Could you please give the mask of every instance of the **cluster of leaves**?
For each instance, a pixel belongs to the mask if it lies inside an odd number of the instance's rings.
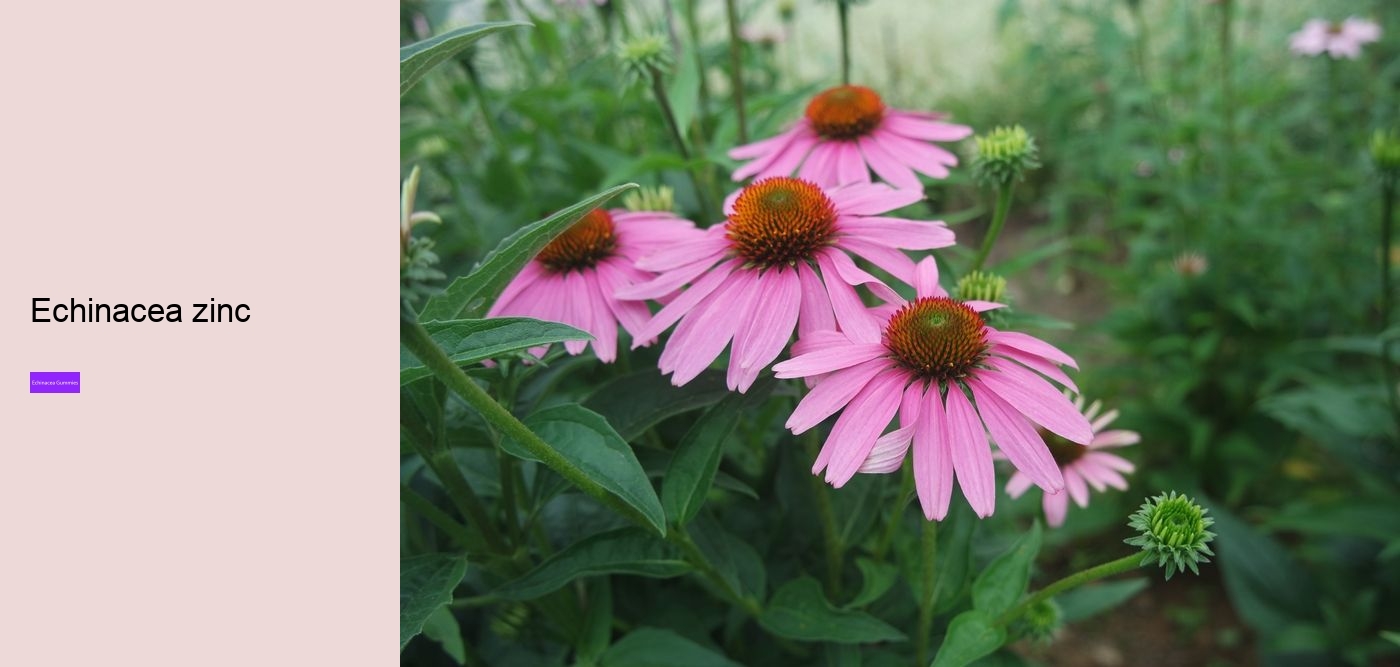
[[[1112,285],[1095,332],[1112,341],[1091,364],[1119,370],[1094,379],[1117,397],[1129,423],[1153,441],[1144,478],[1149,488],[1185,488],[1214,499],[1225,584],[1237,612],[1260,635],[1260,652],[1267,660],[1334,658],[1360,665],[1396,651],[1383,620],[1400,617],[1400,438],[1382,370],[1396,328],[1380,320],[1381,269],[1380,216],[1378,179],[1365,151],[1372,129],[1396,125],[1400,86],[1400,8],[1391,3],[1162,3],[1109,0],[1041,4],[1004,0],[1001,15],[1005,42],[1021,45],[1003,61],[995,89],[979,90],[959,105],[964,115],[996,121],[1021,120],[1042,140],[1046,165],[1025,193],[1044,204],[1031,238],[1076,238],[1074,251],[1056,258],[1059,284]],[[1299,58],[1289,53],[1286,36],[1310,17],[1337,19],[1370,11],[1388,33],[1357,61]]]

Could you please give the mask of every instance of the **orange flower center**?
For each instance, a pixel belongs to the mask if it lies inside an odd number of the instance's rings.
[[[807,181],[785,177],[772,177],[757,181],[743,189],[734,202],[734,212],[729,216],[726,235],[736,253],[753,265],[765,268],[792,264],[812,258],[817,251],[829,244],[836,231],[835,205],[818,186]]]
[[[923,378],[950,381],[965,377],[977,363],[983,359],[987,349],[986,330],[983,318],[966,304],[947,297],[922,297],[904,306],[892,316],[885,329],[883,343],[901,365]]]
[[[815,96],[807,106],[806,116],[818,134],[827,139],[851,139],[865,135],[878,126],[884,115],[885,107],[879,95],[867,87],[846,85],[829,89]]]
[[[558,236],[541,250],[537,257],[540,262],[553,271],[560,272],[590,268],[611,255],[616,247],[616,233],[611,215],[600,207],[589,212],[571,227]]]

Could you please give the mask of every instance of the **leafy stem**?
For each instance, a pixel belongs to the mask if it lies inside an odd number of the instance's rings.
[[[697,572],[721,591],[723,595],[751,616],[757,618],[762,612],[761,606],[752,598],[741,595],[710,563],[682,526],[677,526],[667,533],[667,540],[681,548],[688,562],[696,568]]]
[[[1003,228],[1010,209],[1013,187],[1012,183],[1007,183],[998,187],[996,203],[991,224],[972,268],[973,271],[981,270]]]
[[[738,140],[740,144],[748,144],[747,124],[744,98],[744,89],[742,71],[742,46],[740,38],[738,13],[736,7],[736,0],[726,0],[726,10],[729,30],[731,67],[730,72],[731,84],[737,116],[738,126]]]
[[[840,597],[841,589],[841,574],[843,567],[843,554],[844,548],[836,524],[834,512],[830,497],[830,492],[826,484],[817,475],[811,475],[810,478],[816,501],[818,514],[821,521],[826,565],[826,587],[828,596],[834,599]],[[803,441],[810,456],[815,460],[819,453],[818,430],[812,429],[803,434]]]
[[[655,65],[648,65],[647,69],[653,92],[669,132],[681,157],[688,162],[692,162],[692,154],[687,144],[682,130],[677,121],[665,86],[663,74]],[[702,165],[693,165],[687,170],[703,215],[706,220],[716,220],[710,207],[709,199],[706,195],[707,190],[702,186],[701,179],[697,172],[705,167]]]
[[[937,521],[925,521],[921,533],[921,578],[922,584],[917,623],[916,646],[917,663],[921,665],[927,664],[928,660],[927,656],[929,639],[932,627],[934,606],[937,598],[937,572],[936,568],[937,546]]]
[[[1060,593],[1109,576],[1137,569],[1141,566],[1143,557],[1141,551],[1121,558],[1091,567],[1058,580],[1031,595],[996,619],[995,625],[1004,626],[1014,621],[1034,606]]]

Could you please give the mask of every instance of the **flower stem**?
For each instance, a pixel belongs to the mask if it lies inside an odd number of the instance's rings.
[[[841,48],[841,67],[842,85],[850,85],[849,24],[849,6],[847,0],[837,0],[840,36]]]
[[[479,546],[480,541],[473,539],[467,528],[426,499],[405,485],[401,485],[400,499],[402,503],[441,530],[461,546],[468,548]]]
[[[508,549],[490,518],[484,504],[471,488],[451,454],[449,449],[420,441],[416,438],[408,438],[422,458],[438,477],[452,502],[479,534],[490,552],[501,555],[508,553]]]
[[[649,520],[636,509],[618,499],[537,435],[468,377],[431,338],[427,332],[411,313],[406,312],[401,316],[400,327],[401,343],[455,393],[481,414],[485,420],[504,435],[512,438],[537,459],[583,491],[635,523],[650,530],[654,528]],[[465,480],[454,464],[451,469],[465,486]],[[499,545],[500,536],[496,534],[495,539]]]
[[[995,625],[1003,626],[1015,620],[1035,605],[1055,595],[1102,578],[1137,569],[1141,566],[1143,556],[1140,551],[1124,557],[1089,568],[1063,578],[1036,592],[996,619]]]
[[[937,550],[937,521],[926,521],[921,532],[921,563],[922,597],[919,602],[919,610],[917,623],[916,648],[917,664],[923,665],[928,663],[927,653],[933,618],[934,605],[937,598],[936,582],[937,578],[936,562]]]
[[[992,221],[972,269],[974,271],[981,270],[1002,230],[1009,212],[1012,197],[1013,185],[1009,183],[999,187]]]
[[[838,598],[841,593],[841,575],[843,567],[843,554],[844,546],[841,542],[830,497],[830,492],[825,482],[814,474],[810,478],[816,500],[818,514],[821,521],[826,565],[826,585],[827,593],[830,598]],[[820,448],[817,429],[811,429],[802,436],[809,454],[814,459],[818,456]]]
[[[1393,171],[1382,175],[1381,259],[1382,257],[1380,293],[1380,332],[1383,337],[1390,326],[1391,318],[1392,263],[1391,250],[1393,239],[1393,217],[1396,194],[1397,178]],[[1400,400],[1394,374],[1394,365],[1391,354],[1392,340],[1388,337],[1383,339],[1381,347],[1382,357],[1383,379],[1386,384],[1385,390],[1392,415],[1397,424],[1397,434],[1400,434]]]
[[[654,66],[648,66],[653,92],[670,134],[681,157],[689,163],[692,159],[692,155],[686,143],[683,132],[678,124],[664,84],[662,73]],[[715,220],[705,189],[697,172],[705,166],[691,166],[688,171],[703,217],[707,220]]]
[[[1223,150],[1220,175],[1226,203],[1233,201],[1234,183],[1230,161],[1234,153],[1235,137],[1235,110],[1234,106],[1232,34],[1233,28],[1234,0],[1219,0],[1220,18],[1218,26],[1218,39],[1220,54],[1221,105],[1223,118]]]
[[[726,9],[729,29],[731,66],[730,75],[738,123],[738,140],[740,144],[748,144],[747,126],[744,96],[744,88],[742,72],[742,44],[740,38],[738,16],[736,6],[736,0],[726,0]]]
[[[876,560],[883,563],[893,540],[894,535],[902,520],[910,493],[913,489],[913,476],[909,467],[904,467],[901,477],[901,483],[897,498],[898,510],[888,513],[886,527],[879,539],[872,554]]]

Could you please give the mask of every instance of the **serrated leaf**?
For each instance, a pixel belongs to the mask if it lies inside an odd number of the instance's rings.
[[[879,599],[892,587],[898,577],[899,572],[897,567],[891,564],[878,562],[866,557],[857,557],[856,563],[862,575],[862,588],[847,607],[862,607]]]
[[[996,626],[990,615],[980,610],[975,609],[961,613],[950,622],[944,640],[930,667],[964,667],[985,656],[992,654],[1005,643],[1007,637],[1004,629]]]
[[[484,37],[503,30],[518,27],[532,27],[531,23],[516,21],[482,23],[464,27],[400,48],[400,91],[401,97],[419,81],[432,68],[462,51]]]
[[[876,618],[860,611],[836,609],[824,596],[820,583],[815,579],[805,576],[786,583],[774,594],[758,620],[764,628],[776,635],[790,639],[806,641],[822,641],[840,643],[861,643],[885,641],[903,641],[906,637],[899,630]]]
[[[645,627],[635,629],[611,647],[604,655],[601,662],[602,667],[740,667],[739,663],[735,663],[723,655],[669,630]]]
[[[571,340],[591,339],[590,334],[564,324],[519,317],[505,317],[484,319],[435,321],[425,323],[424,327],[433,339],[456,364],[463,365],[477,363],[534,347]],[[432,374],[419,359],[401,345],[400,374],[401,386]]]
[[[994,560],[975,579],[972,589],[973,608],[994,617],[1007,611],[1020,599],[1027,589],[1031,567],[1041,545],[1042,531],[1038,521],[1033,524],[1031,531],[1022,536],[1009,550]]]
[[[486,255],[470,273],[458,278],[441,293],[428,300],[419,316],[419,321],[448,320],[464,317],[481,317],[513,277],[551,241],[574,224],[586,214],[621,193],[638,186],[633,182],[611,188],[562,210],[540,221],[535,222],[511,234]]]
[[[465,574],[467,562],[464,556],[452,554],[427,554],[401,559],[400,570],[400,591],[401,651],[411,638],[419,634],[428,618],[442,606],[452,601],[452,593]]]
[[[601,416],[577,404],[566,404],[551,407],[531,414],[523,422],[586,477],[600,486],[608,493],[635,509],[661,536],[666,533],[665,516],[659,499],[646,474],[631,448]],[[504,451],[519,458],[535,461],[540,460],[507,435],[502,438],[501,445]]]
[[[674,577],[689,571],[691,567],[676,547],[637,528],[627,527],[590,536],[558,552],[524,575],[498,588],[494,593],[499,597],[516,600],[534,599],[558,589],[580,577],[604,574],[626,574],[657,578]]]
[[[723,447],[745,411],[763,403],[774,384],[771,379],[765,379],[753,386],[747,394],[731,394],[707,411],[684,436],[673,455],[663,480],[661,499],[667,516],[678,525],[683,525],[693,519],[703,505],[714,481],[723,452]]]
[[[729,395],[722,372],[707,371],[682,387],[673,386],[668,379],[653,368],[616,378],[603,384],[583,402],[584,406],[606,417],[625,440],[631,441],[641,436],[648,429],[663,420],[676,415],[710,406]]]
[[[1067,623],[1083,620],[1113,608],[1125,602],[1147,587],[1149,582],[1147,578],[1139,577],[1125,580],[1089,584],[1056,596],[1055,600],[1061,610],[1063,620]]]

